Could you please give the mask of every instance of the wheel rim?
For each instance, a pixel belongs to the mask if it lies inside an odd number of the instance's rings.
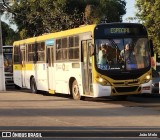
[[[75,96],[79,96],[79,89],[77,84],[76,83],[73,87],[73,93]]]

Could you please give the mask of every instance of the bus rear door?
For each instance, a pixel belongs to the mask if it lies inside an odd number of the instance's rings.
[[[25,45],[21,45],[23,46],[20,46],[21,57],[22,61],[21,63],[22,67],[22,87],[26,87],[25,81],[26,77],[26,61],[25,56],[26,50]]]
[[[47,59],[48,67],[47,65],[48,69],[48,87],[49,93],[53,94],[55,89],[55,79],[54,72],[55,74],[54,65],[54,40],[48,40],[47,42],[46,40],[46,45],[48,45],[47,48]]]

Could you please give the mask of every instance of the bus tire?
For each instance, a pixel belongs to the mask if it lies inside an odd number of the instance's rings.
[[[77,80],[75,79],[72,84],[72,90],[71,88],[72,94],[73,99],[78,100],[82,100],[83,99],[81,95],[80,94]]]
[[[34,76],[31,80],[30,84],[31,92],[33,93],[37,93],[37,88]]]

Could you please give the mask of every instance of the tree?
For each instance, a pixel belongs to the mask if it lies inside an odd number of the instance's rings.
[[[11,29],[9,25],[4,22],[1,21],[2,35],[2,45],[12,45],[15,40],[19,39],[19,37],[18,33],[16,33],[12,28]],[[8,2],[9,1],[3,0],[2,1],[0,5],[0,18],[1,16],[1,15],[5,14],[6,10],[8,9],[9,12],[10,10],[8,6],[7,8]]]
[[[18,27],[21,37],[22,38],[30,37],[40,35],[44,33],[48,33],[58,31],[64,30],[72,28],[78,27],[83,24],[89,24],[98,23],[105,17],[107,17],[108,22],[121,22],[122,20],[122,16],[126,13],[125,8],[125,4],[126,6],[125,0],[71,0],[19,0],[18,2],[14,1],[13,5],[10,8],[9,12],[13,13],[13,15],[14,15],[12,19],[16,24]]]
[[[2,41],[3,45],[12,45],[14,41],[18,39],[19,38],[18,33],[17,33],[12,29],[9,27],[9,25],[4,22],[0,22],[2,23],[2,38],[3,40]]]
[[[136,15],[144,24],[147,28],[149,35],[149,36],[153,41],[154,46],[154,50],[157,51],[160,47],[160,1],[158,0],[136,0],[136,5],[138,9],[138,13]]]

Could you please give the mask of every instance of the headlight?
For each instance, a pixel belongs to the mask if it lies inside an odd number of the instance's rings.
[[[151,75],[146,75],[143,81],[143,83],[146,83],[150,81],[151,79]]]
[[[149,76],[148,74],[146,77],[147,80],[150,80],[151,78],[150,74]]]
[[[102,82],[104,81],[103,78],[99,77],[98,81],[99,79],[99,82],[103,83]]]
[[[110,86],[111,84],[105,79],[99,76],[97,76],[96,79],[96,81],[100,84],[104,86]]]

